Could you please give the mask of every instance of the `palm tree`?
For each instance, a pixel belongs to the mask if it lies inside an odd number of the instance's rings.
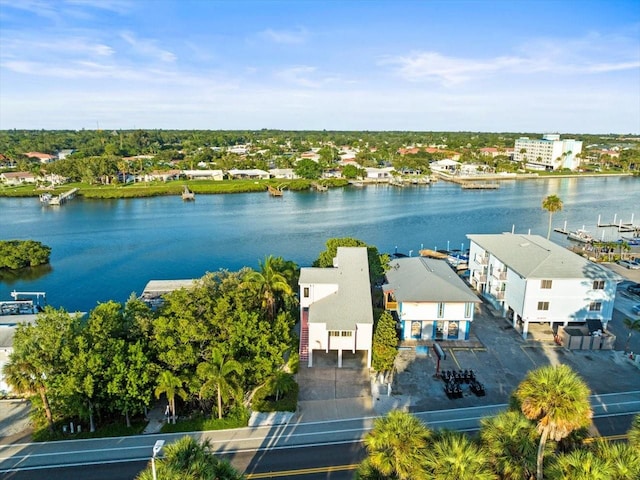
[[[281,371],[277,371],[271,379],[272,384],[271,385],[276,395],[275,400],[278,401],[281,394],[285,395],[290,392],[296,383],[292,375],[288,373]]]
[[[633,332],[640,332],[640,318],[638,319],[632,320],[628,318],[623,318],[623,324],[629,331],[625,345],[625,353],[629,351],[629,346],[630,342]]]
[[[538,448],[537,459],[537,480],[543,480],[543,459],[546,441],[550,438],[558,441],[565,437],[575,430],[589,425],[592,414],[591,406],[589,400],[590,391],[585,382],[569,367],[565,365],[543,367],[529,372],[517,388],[515,392],[515,399],[519,401],[521,410],[528,419],[536,421],[538,430],[541,435]]]
[[[277,269],[278,260],[271,255],[265,258],[264,262],[259,262],[260,267],[260,271],[251,271],[244,277],[243,286],[248,287],[253,287],[258,291],[262,301],[262,307],[266,310],[268,315],[271,320],[275,319],[276,308],[278,301],[277,294],[291,295],[293,292],[292,288],[287,280],[286,276]]]
[[[493,417],[488,417],[481,420],[480,438],[490,457],[496,471],[504,480],[521,480],[535,476],[537,455],[537,432],[535,427],[520,411],[510,410],[499,414]]]
[[[640,449],[640,413],[634,417],[630,430],[628,432],[628,438],[629,444],[635,448]]]
[[[214,391],[217,398],[218,419],[222,419],[223,414],[222,405],[224,399],[225,403],[235,391],[234,380],[234,376],[242,373],[243,369],[238,361],[231,359],[226,361],[219,349],[213,349],[209,361],[199,364],[197,368],[198,375],[203,381],[200,393],[203,398],[209,398]]]
[[[156,475],[154,478],[152,466],[148,467],[137,476],[136,480],[152,480],[156,478],[164,480],[208,480],[212,479],[221,480],[245,480],[244,476],[231,466],[227,460],[220,460],[210,453],[211,445],[209,440],[198,442],[189,436],[184,436],[175,442],[166,446],[164,450],[164,458],[155,460]]]
[[[631,444],[621,443],[615,443],[600,439],[595,445],[594,454],[600,459],[610,464],[613,471],[611,477],[617,480],[635,480],[640,479],[640,452],[637,447]]]
[[[553,213],[563,210],[562,209],[563,204],[560,198],[556,195],[550,195],[545,197],[542,203],[542,209],[549,211],[549,221],[547,239],[550,239],[551,232],[552,226],[552,219]]]
[[[462,433],[445,431],[439,434],[424,455],[424,465],[428,478],[436,478],[440,480],[491,480],[499,478],[492,469],[489,454]]]
[[[184,381],[180,378],[172,373],[171,371],[165,370],[159,375],[155,392],[156,398],[159,398],[164,393],[167,397],[173,425],[176,423],[176,417],[175,396],[177,395],[184,400],[187,398],[187,393],[183,388]]]
[[[28,395],[39,394],[43,405],[48,426],[49,431],[53,434],[53,418],[47,394],[47,388],[45,384],[44,379],[35,367],[25,359],[17,357],[15,353],[10,356],[9,362],[5,364],[2,370],[5,382],[13,389],[15,393]]]
[[[592,451],[584,449],[578,449],[566,454],[559,455],[549,469],[549,478],[553,480],[610,480],[614,478],[619,479],[613,475],[614,469],[612,463],[601,458]]]
[[[397,410],[393,410],[384,417],[377,418],[374,422],[373,430],[365,437],[364,442],[368,452],[368,466],[387,476],[394,476],[401,480],[416,480],[427,477],[420,473],[422,461],[424,457],[427,445],[431,432],[421,421],[411,414]]]

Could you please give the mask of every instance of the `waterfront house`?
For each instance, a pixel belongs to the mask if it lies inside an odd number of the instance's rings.
[[[449,159],[444,159],[436,161],[430,163],[430,167],[433,172],[437,172],[449,174],[454,174],[459,168],[461,164],[455,160]]]
[[[342,367],[343,350],[353,353],[362,352],[366,355],[367,368],[371,366],[373,326],[373,315],[367,249],[363,247],[338,247],[333,268],[301,267],[299,283],[300,291],[300,321],[301,325],[300,346],[300,361],[307,361],[309,368],[313,366],[314,350],[336,355],[338,367]]]
[[[624,279],[617,274],[540,236],[505,233],[484,235],[467,235],[470,241],[469,269],[471,286],[512,321],[513,325],[526,339],[530,323],[548,323],[554,331],[561,325],[601,325],[603,330],[612,316],[617,284]]]
[[[191,180],[213,180],[220,181],[224,179],[224,175],[222,170],[184,170],[180,173],[185,176]]]
[[[21,185],[27,183],[36,183],[37,179],[36,175],[35,175],[30,172],[4,172],[0,174],[0,182],[1,182],[9,186],[16,186]]]
[[[275,168],[269,170],[269,174],[271,178],[280,179],[294,179],[299,178],[295,173],[294,169],[290,168]]]
[[[365,167],[364,169],[366,172],[366,178],[372,180],[390,180],[394,171],[393,167],[376,168],[370,167]]]
[[[176,180],[180,178],[181,171],[176,169],[171,169],[169,170],[161,171],[155,170],[147,174],[142,177],[144,181],[161,181],[166,182],[172,180]]]
[[[229,176],[233,178],[240,179],[269,179],[270,177],[269,172],[259,169],[233,169],[228,171]]]
[[[395,313],[400,324],[401,340],[468,340],[471,325],[473,321],[475,305],[482,302],[449,265],[445,260],[422,257],[406,257],[392,260],[386,273],[386,283],[382,286],[384,297],[384,306],[386,310]]]

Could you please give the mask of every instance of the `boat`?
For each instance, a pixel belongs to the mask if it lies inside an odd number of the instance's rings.
[[[640,246],[640,237],[630,237],[622,236],[620,240],[625,242],[630,246]]]
[[[190,191],[188,187],[188,186],[185,185],[182,194],[182,199],[186,201],[191,201],[195,200],[195,196],[194,192]]]
[[[590,233],[583,228],[582,229],[578,229],[574,231],[570,231],[567,235],[567,239],[583,243],[590,243],[594,241],[594,238],[589,234]]]
[[[51,193],[43,193],[39,195],[39,198],[42,205],[48,206],[50,203],[53,197]]]

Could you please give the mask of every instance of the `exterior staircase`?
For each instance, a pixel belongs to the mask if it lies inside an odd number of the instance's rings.
[[[309,354],[309,346],[308,323],[308,310],[304,309],[301,313],[300,337],[299,358],[300,362],[308,362]]]

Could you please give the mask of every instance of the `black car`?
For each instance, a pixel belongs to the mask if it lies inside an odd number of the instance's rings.
[[[627,290],[628,292],[633,294],[640,295],[640,284],[633,284],[629,286],[628,285]]]

